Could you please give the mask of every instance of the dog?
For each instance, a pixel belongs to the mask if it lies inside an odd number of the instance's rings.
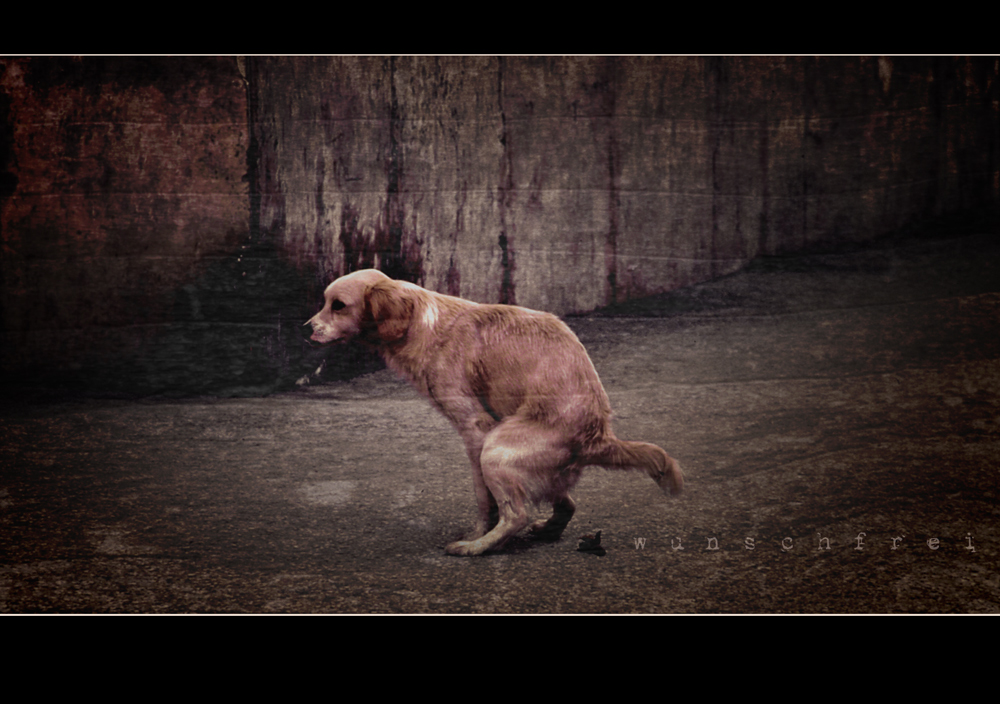
[[[471,465],[479,517],[471,533],[444,548],[448,554],[472,556],[495,550],[529,524],[528,509],[534,504],[551,503],[552,517],[532,523],[529,530],[541,539],[558,540],[576,510],[569,494],[586,466],[645,471],[664,491],[677,495],[684,487],[680,464],[656,444],[618,440],[610,428],[611,405],[587,352],[574,333],[554,315],[511,305],[481,304],[427,290],[411,283],[395,280],[372,268],[339,277],[325,289],[323,308],[307,322],[314,342],[325,344],[357,338],[380,351],[388,366],[411,382],[451,423],[463,440]]]

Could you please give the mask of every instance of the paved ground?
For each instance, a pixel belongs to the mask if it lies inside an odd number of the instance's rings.
[[[460,440],[421,398],[386,372],[263,398],[7,403],[0,414],[0,612],[616,613],[1000,612],[998,470],[1000,439],[1000,246],[994,237],[969,235],[958,239],[898,242],[851,253],[768,260],[732,277],[617,311],[618,317],[590,316],[569,321],[590,351],[610,395],[620,437],[658,442],[682,462],[688,487],[681,499],[668,499],[645,477],[592,469],[574,493],[580,509],[562,541],[549,545],[519,538],[500,554],[471,559],[446,556],[441,548],[471,525],[475,502]],[[579,535],[602,531],[604,557],[577,551]]]

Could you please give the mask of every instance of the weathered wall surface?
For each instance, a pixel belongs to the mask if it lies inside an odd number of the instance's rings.
[[[318,285],[352,269],[373,266],[428,287],[481,301],[510,302],[560,313],[574,312],[686,285],[737,270],[755,256],[826,244],[861,241],[925,217],[997,203],[1000,198],[1000,72],[996,58],[699,57],[286,57],[250,59],[251,129],[260,147],[253,215],[302,269],[314,271]]]
[[[246,244],[249,225],[247,170],[247,114],[245,85],[234,58],[0,58],[0,217],[2,292],[3,363],[6,371],[39,367],[76,369],[89,358],[121,359],[128,352],[159,343],[158,326],[175,318],[179,293],[199,275],[206,261]]]
[[[930,216],[1000,204],[1000,71],[997,58],[713,57],[248,57],[242,68],[236,58],[0,57],[0,353],[7,378],[32,378],[42,370],[68,370],[100,389],[207,391],[234,386],[261,389],[317,366],[298,334],[325,283],[344,272],[367,266],[472,300],[514,303],[566,314],[679,287],[735,271],[757,255],[861,241]]]

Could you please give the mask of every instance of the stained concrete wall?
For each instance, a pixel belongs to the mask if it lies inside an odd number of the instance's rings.
[[[143,357],[162,343],[163,325],[178,318],[178,304],[213,257],[227,256],[247,242],[249,223],[247,172],[247,112],[245,83],[234,58],[174,58],[35,57],[0,59],[0,215],[2,295],[3,370],[75,370],[95,361],[107,361],[111,375],[128,355]],[[180,317],[198,318],[199,300],[187,300]],[[178,367],[191,362],[176,358]]]
[[[253,57],[107,58],[0,58],[0,351],[7,378],[31,378],[45,370],[80,371],[102,389],[206,391],[234,386],[264,388],[276,378],[296,378],[317,361],[301,348],[298,332],[324,284],[341,273],[366,266],[474,300],[516,303],[561,313],[581,311],[706,280],[736,270],[755,256],[864,240],[925,218],[1000,203],[997,58],[727,57]]]
[[[1000,200],[999,66],[996,58],[756,57],[321,57],[252,58],[248,63],[253,131],[260,150],[253,215],[303,270],[314,271],[318,285],[348,271],[371,265],[425,286],[480,301],[516,303],[564,314],[680,287],[735,271],[756,256],[865,240],[923,218],[996,203]]]

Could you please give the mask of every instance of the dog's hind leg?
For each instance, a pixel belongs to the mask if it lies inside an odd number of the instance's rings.
[[[480,460],[483,480],[489,492],[495,499],[499,514],[498,524],[484,535],[474,540],[456,541],[446,546],[446,552],[455,555],[478,555],[490,550],[499,549],[509,538],[528,525],[528,505],[551,491],[551,474],[571,460],[570,453],[556,433],[533,423],[512,419],[503,422],[486,436]],[[556,523],[567,521],[572,514],[572,501],[561,503],[560,519]]]
[[[463,439],[471,466],[473,483],[477,504],[477,519],[472,531],[465,535],[464,540],[469,541],[475,540],[483,536],[495,527],[499,521],[497,502],[487,486],[483,476],[481,457],[486,435],[496,424],[495,420],[483,413],[475,415],[470,411],[466,416],[473,419],[465,424],[454,423]]]
[[[481,445],[477,448],[470,449],[468,453],[472,469],[473,484],[477,502],[477,521],[471,532],[465,536],[465,540],[470,541],[480,538],[494,528],[499,523],[499,514],[497,502],[484,480],[480,458],[481,450]]]
[[[547,520],[538,520],[530,526],[531,533],[540,540],[547,541],[554,541],[559,539],[575,512],[576,505],[572,498],[567,495],[553,502],[553,515]]]

